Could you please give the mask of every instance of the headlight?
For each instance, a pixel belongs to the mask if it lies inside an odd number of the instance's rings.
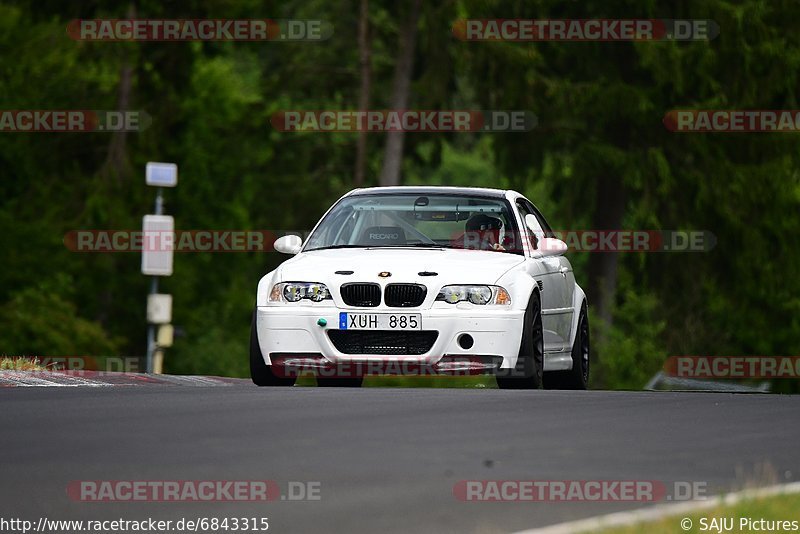
[[[498,286],[476,285],[449,285],[443,287],[437,296],[436,300],[454,304],[464,301],[479,305],[493,304],[496,305],[511,305],[511,298],[507,291],[503,288]]]
[[[322,283],[310,282],[288,282],[275,284],[270,292],[269,299],[270,302],[297,302],[303,299],[307,299],[317,303],[327,299],[331,299],[330,293],[327,287]]]

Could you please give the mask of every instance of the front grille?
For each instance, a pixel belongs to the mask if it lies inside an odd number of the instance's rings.
[[[430,351],[438,336],[438,331],[397,331],[363,330],[328,330],[328,336],[337,350],[345,354],[398,355],[420,355]]]
[[[343,300],[347,305],[357,307],[374,307],[380,305],[381,295],[381,289],[379,285],[374,283],[350,283],[344,284],[340,287],[340,293]]]
[[[384,301],[388,307],[415,307],[420,306],[423,302],[427,293],[427,289],[424,285],[414,284],[388,284],[384,291]]]

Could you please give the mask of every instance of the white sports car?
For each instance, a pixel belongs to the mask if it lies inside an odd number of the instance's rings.
[[[542,386],[584,390],[588,384],[590,347],[586,296],[576,283],[570,263],[564,256],[568,246],[556,237],[536,206],[518,192],[492,189],[455,187],[380,187],[353,190],[334,203],[303,243],[299,236],[287,235],[276,240],[275,250],[294,256],[260,279],[252,325],[250,359],[252,381],[261,386],[292,385],[296,375],[287,369],[317,370],[318,385],[360,386],[363,374],[388,374],[413,368],[446,373],[495,373],[500,388],[538,388]]]

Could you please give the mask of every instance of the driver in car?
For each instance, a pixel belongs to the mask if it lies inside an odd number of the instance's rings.
[[[505,249],[501,243],[500,236],[500,232],[503,226],[502,220],[480,213],[469,218],[465,224],[465,232],[454,240],[454,246],[462,247],[467,249],[480,250],[489,250],[504,251]]]

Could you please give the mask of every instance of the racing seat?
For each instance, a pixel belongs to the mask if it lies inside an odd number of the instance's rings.
[[[368,246],[395,245],[403,245],[407,244],[407,239],[404,230],[397,226],[373,226],[365,229],[362,233],[359,241],[359,245]]]

